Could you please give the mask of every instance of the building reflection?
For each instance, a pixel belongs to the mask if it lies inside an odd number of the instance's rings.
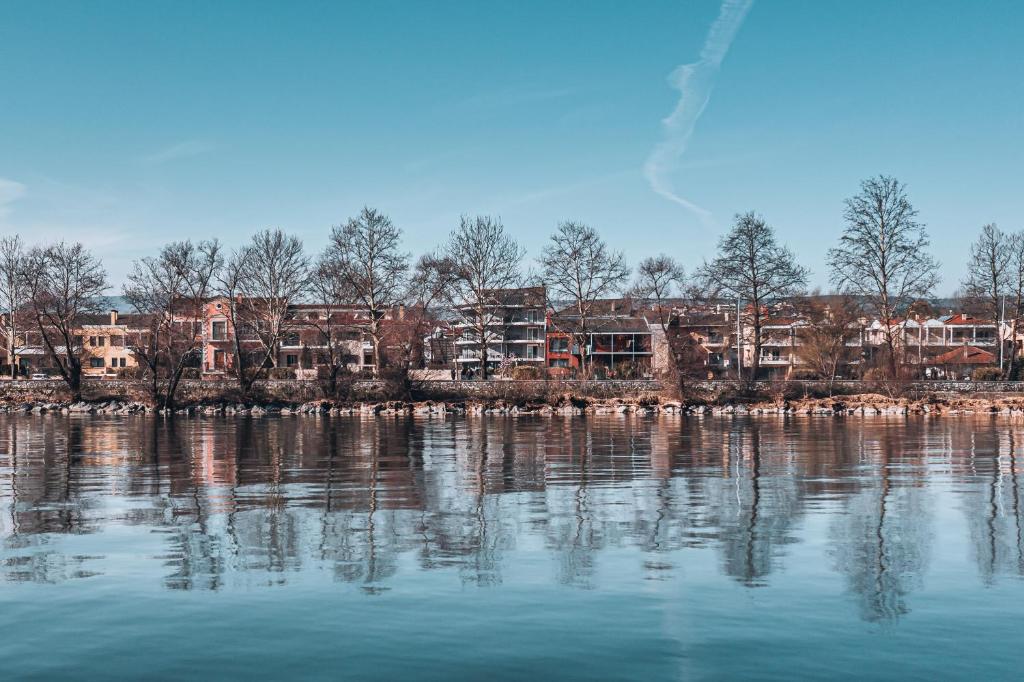
[[[158,565],[166,588],[186,590],[285,584],[301,579],[304,571],[320,571],[371,594],[390,589],[407,570],[452,571],[466,585],[493,586],[503,582],[513,560],[544,557],[551,579],[576,588],[600,588],[611,557],[631,556],[643,578],[660,579],[683,574],[688,552],[713,552],[721,573],[740,589],[770,586],[817,520],[829,564],[867,621],[892,621],[909,612],[932,557],[937,494],[959,500],[980,577],[989,583],[1002,575],[1024,575],[1019,469],[1024,431],[1003,422],[964,423],[953,420],[709,419],[674,417],[371,419],[314,417],[155,420],[146,418],[0,416],[0,576],[5,580],[59,582],[103,572],[104,557],[63,552],[60,537],[102,534],[121,526],[143,530],[160,546],[145,559]]]

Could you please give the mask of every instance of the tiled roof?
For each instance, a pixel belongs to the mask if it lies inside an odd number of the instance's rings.
[[[993,353],[971,346],[964,346],[949,351],[935,357],[932,362],[935,364],[986,365],[995,363],[996,358]]]

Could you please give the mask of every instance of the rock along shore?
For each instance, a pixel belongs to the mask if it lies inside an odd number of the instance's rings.
[[[405,402],[400,401],[354,402],[343,403],[327,400],[293,403],[252,404],[226,401],[199,403],[172,410],[158,409],[144,403],[114,399],[88,402],[0,402],[0,413],[131,415],[135,414],[237,416],[294,415],[399,416],[491,415],[506,416],[529,415],[609,415],[613,414],[725,416],[736,415],[820,415],[839,416],[992,414],[1024,416],[1024,396],[977,398],[962,396],[932,396],[920,399],[890,398],[876,393],[829,398],[720,404],[689,402],[656,397],[607,399],[597,399],[565,395],[553,400],[518,401],[486,400]]]

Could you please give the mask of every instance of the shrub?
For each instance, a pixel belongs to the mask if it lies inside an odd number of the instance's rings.
[[[291,380],[295,378],[295,372],[293,368],[287,367],[275,367],[267,370],[267,378],[271,380]]]
[[[976,381],[996,381],[1001,379],[1002,377],[1001,373],[998,367],[988,366],[983,366],[975,369],[972,374],[972,379]]]
[[[512,378],[518,380],[534,380],[543,378],[543,369],[544,368],[526,365],[519,365],[514,368],[512,374]]]

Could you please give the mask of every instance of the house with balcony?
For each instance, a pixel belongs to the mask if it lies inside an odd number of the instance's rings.
[[[960,313],[925,319],[919,317],[903,320],[900,325],[899,337],[903,352],[903,363],[914,368],[925,378],[962,378],[966,367],[973,369],[985,365],[998,365],[1001,339],[1005,336],[998,323]],[[1012,351],[1012,343],[1003,350],[1008,357]]]
[[[273,361],[277,367],[304,371],[315,377],[317,368],[329,362],[327,334],[332,339],[338,358],[351,372],[371,371],[373,363],[373,346],[366,333],[367,318],[364,313],[350,306],[326,306],[314,304],[293,304],[288,307],[288,320],[286,330],[274,351]],[[207,302],[202,327],[202,376],[206,379],[231,378],[235,364],[236,346],[235,331],[226,299],[218,297]],[[253,330],[241,329],[240,347],[255,360],[264,356],[263,346]]]
[[[116,309],[105,313],[83,314],[76,320],[72,350],[81,359],[83,376],[95,378],[115,378],[138,366],[138,362],[132,350],[133,342],[147,334],[152,319],[148,316],[133,314],[121,314]],[[13,360],[18,366],[18,375],[25,376],[37,372],[52,374],[56,369],[38,328],[31,324],[23,323],[16,334]],[[50,336],[58,354],[63,355],[68,351],[62,342],[57,344],[54,337]],[[3,320],[3,335],[6,343],[9,332],[5,316]]]
[[[588,329],[580,346],[579,319],[566,312],[550,316],[547,337],[547,364],[549,374],[556,376],[574,376],[584,363],[600,377],[633,378],[646,378],[652,376],[653,340],[653,331],[647,320],[641,316],[600,316],[588,320]]]
[[[458,318],[452,326],[455,338],[456,360],[460,373],[466,375],[478,371],[482,362],[486,362],[489,370],[496,369],[504,363],[521,364],[543,368],[545,362],[547,290],[542,286],[513,289],[500,289],[487,292],[485,326],[485,338],[481,338],[480,330],[475,311],[471,306],[460,306],[456,308]]]
[[[704,308],[692,308],[672,317],[668,324],[667,336],[678,363],[680,358],[686,366],[678,368],[689,375],[699,375],[703,378],[727,378],[736,371],[736,349],[733,343],[736,333],[735,313],[731,307],[717,305]]]

